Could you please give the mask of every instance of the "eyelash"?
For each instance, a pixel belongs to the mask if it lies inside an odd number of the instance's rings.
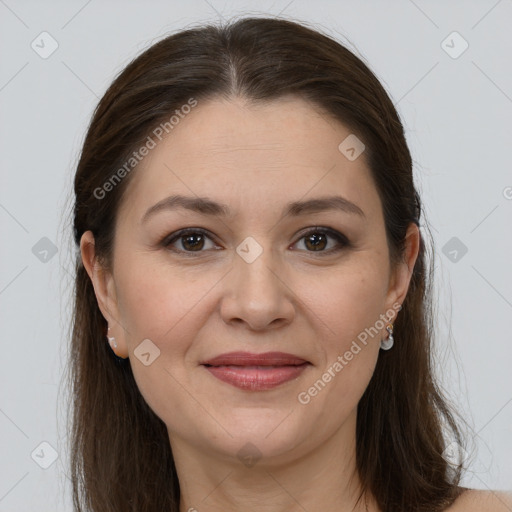
[[[205,251],[204,250],[196,251],[188,251],[172,248],[171,249],[170,245],[181,238],[191,234],[201,234],[208,238],[215,243],[211,238],[208,231],[201,228],[185,228],[165,237],[160,244],[172,252],[186,255],[188,257],[196,257]],[[312,234],[318,233],[330,236],[338,242],[338,246],[327,250],[315,251],[305,251],[313,254],[313,255],[332,254],[340,251],[344,248],[349,247],[350,243],[344,235],[333,229],[320,227],[315,227],[302,234],[296,243]]]

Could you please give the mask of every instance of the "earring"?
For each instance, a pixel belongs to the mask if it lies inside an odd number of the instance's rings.
[[[112,349],[117,348],[118,346],[117,341],[116,343],[115,337],[109,337],[107,334],[107,338]],[[108,331],[112,330],[110,329],[112,328],[108,327]]]
[[[389,323],[386,327],[387,332],[388,331],[389,335],[387,339],[383,339],[380,344],[380,348],[384,350],[388,350],[391,349],[394,343],[393,332],[393,324]]]

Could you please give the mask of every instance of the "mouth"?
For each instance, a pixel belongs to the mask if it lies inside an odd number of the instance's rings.
[[[280,352],[271,352],[260,354],[253,354],[246,352],[233,352],[227,354],[223,354],[207,361],[200,364],[208,370],[210,374],[222,381],[244,390],[257,391],[269,390],[299,377],[312,363],[294,355]]]
[[[262,366],[266,367],[271,366],[297,366],[309,362],[304,359],[289,353],[279,352],[268,352],[259,354],[247,352],[230,352],[215,357],[202,362],[203,365],[216,366]]]

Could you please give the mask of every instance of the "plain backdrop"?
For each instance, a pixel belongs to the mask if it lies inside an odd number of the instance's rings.
[[[71,244],[68,217],[71,185],[79,151],[92,111],[116,74],[138,53],[166,35],[199,22],[216,22],[242,15],[281,16],[312,23],[345,44],[370,66],[391,96],[402,119],[414,161],[414,171],[436,247],[437,369],[445,389],[469,423],[470,468],[462,483],[480,489],[512,489],[512,342],[510,321],[512,317],[512,175],[510,162],[512,99],[512,71],[511,0],[450,1],[432,0],[359,1],[344,0],[176,1],[42,1],[0,0],[0,214],[1,236],[0,297],[1,326],[0,389],[0,512],[15,511],[61,512],[71,510],[66,427],[67,409],[63,379],[67,356],[73,248]]]

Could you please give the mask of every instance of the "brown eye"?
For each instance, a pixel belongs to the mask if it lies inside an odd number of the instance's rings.
[[[316,251],[325,249],[327,245],[327,236],[323,233],[313,233],[305,236],[305,244],[307,248]]]
[[[200,228],[187,228],[174,233],[163,240],[162,245],[170,250],[174,252],[188,255],[199,254],[212,249],[218,248],[206,231]],[[340,250],[350,245],[348,239],[343,235],[335,230],[324,228],[315,228],[310,230],[301,237],[297,243],[304,240],[305,252],[315,252],[320,254],[324,253],[329,254]]]
[[[193,250],[191,251],[200,250],[204,247],[204,236],[201,234],[192,234],[188,235],[182,235],[181,240],[182,246],[187,250]]]
[[[210,249],[215,247],[215,245],[211,240],[204,230],[197,228],[190,228],[181,230],[165,239],[162,243],[165,247],[176,252],[189,253],[197,253],[204,252],[203,249]],[[206,241],[210,241],[211,246],[205,248]]]
[[[335,252],[342,249],[344,247],[349,245],[348,241],[344,235],[333,230],[324,228],[315,228],[303,235],[299,241],[304,240],[304,245],[306,248],[307,252],[319,252],[328,253]],[[331,243],[331,247],[327,248],[329,244],[330,239],[334,240],[334,244]]]

